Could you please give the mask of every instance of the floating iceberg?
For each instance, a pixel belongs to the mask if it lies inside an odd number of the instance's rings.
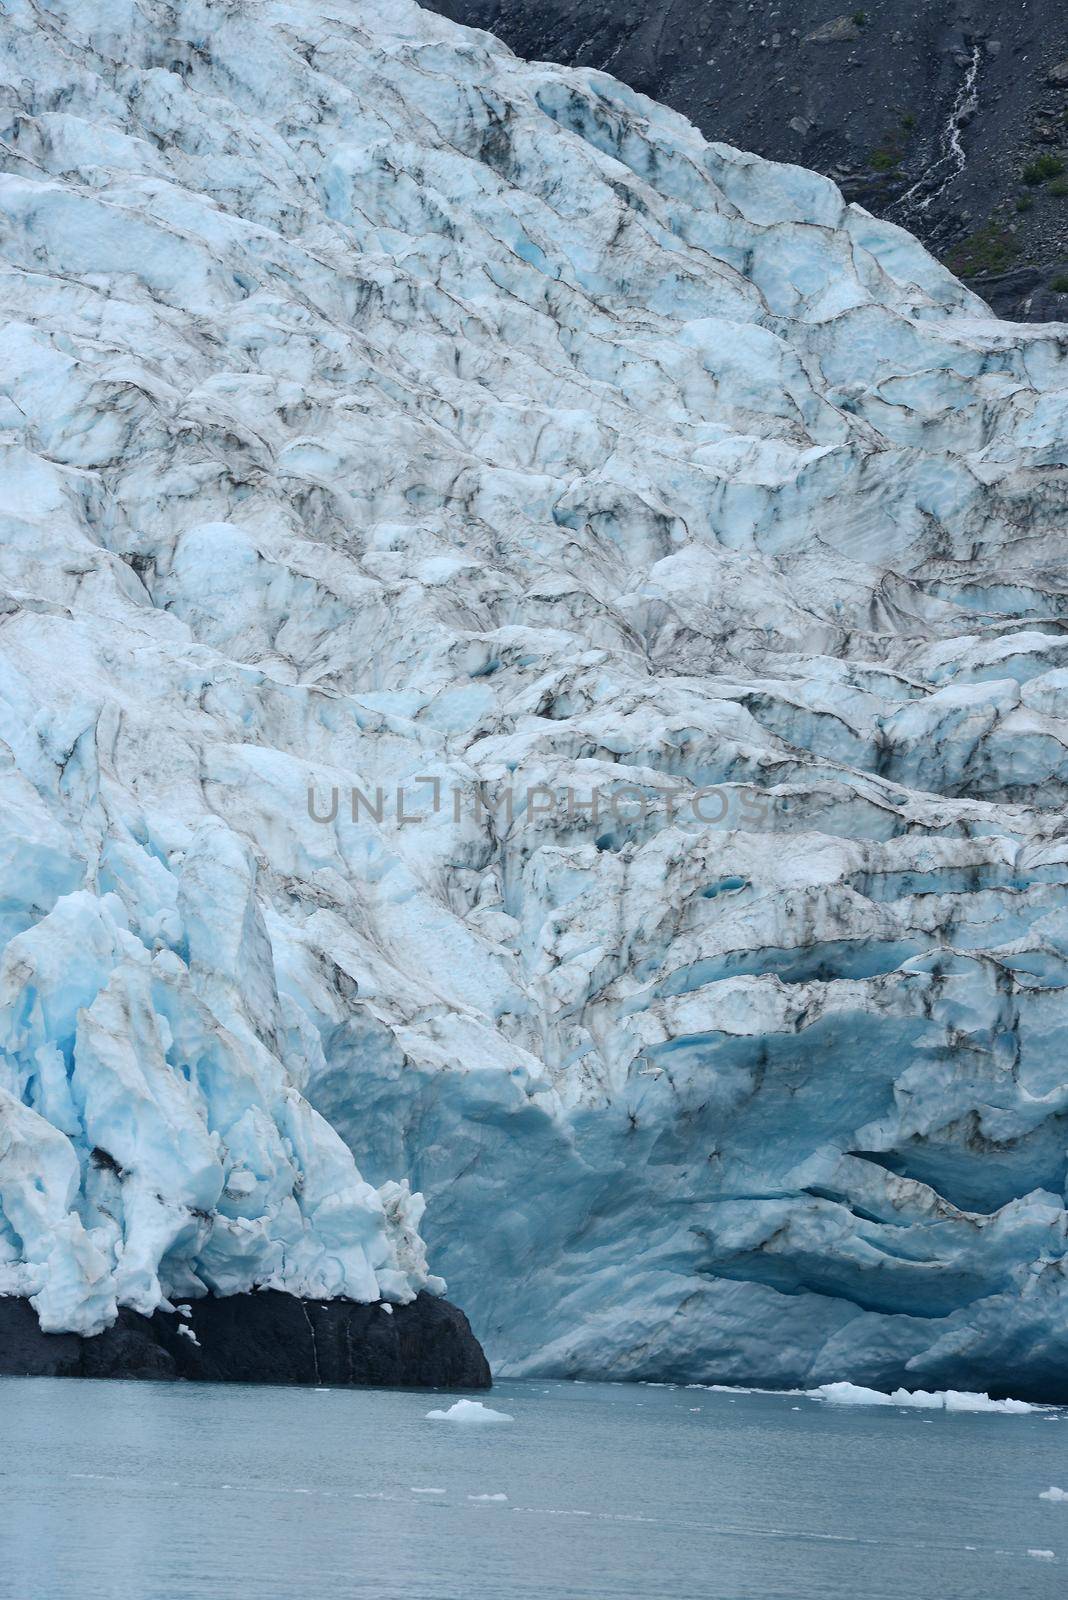
[[[811,1386],[827,1382],[1068,1396],[1066,1234],[1068,797],[1068,328],[1000,324],[907,234],[847,204],[828,180],[705,142],[684,120],[599,74],[531,64],[402,0],[7,1],[0,38],[3,79],[0,430],[0,1293],[33,1296],[47,1327],[90,1330],[130,1307],[267,1284],[306,1294],[403,1300],[429,1279],[421,1238],[505,1371]]]
[[[944,1410],[954,1412],[982,1412],[1008,1414],[1025,1414],[1044,1409],[1040,1406],[1010,1398],[992,1399],[986,1394],[955,1391],[940,1392],[897,1390],[889,1394],[844,1381],[821,1385],[807,1392],[810,1398],[840,1405],[871,1405]]]
[[[494,1409],[481,1402],[461,1398],[446,1410],[436,1409],[426,1413],[426,1420],[441,1420],[465,1426],[481,1426],[515,1421],[511,1415]]]

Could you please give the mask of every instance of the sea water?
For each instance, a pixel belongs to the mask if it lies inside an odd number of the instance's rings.
[[[1068,1411],[1007,1415],[832,1404],[807,1397],[686,1388],[535,1381],[500,1382],[484,1401],[514,1420],[475,1427],[426,1418],[456,1398],[419,1392],[0,1379],[0,1596],[7,1600],[272,1600],[355,1596],[386,1600],[780,1600],[1062,1600],[1068,1589],[1068,1502],[1040,1497],[1051,1487],[1068,1488]]]

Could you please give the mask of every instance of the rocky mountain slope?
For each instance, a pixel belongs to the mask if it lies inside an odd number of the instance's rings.
[[[863,8],[836,10],[833,0],[788,0],[755,6],[748,0],[647,0],[619,6],[602,0],[425,0],[435,11],[498,34],[521,56],[603,69],[692,119],[706,136],[829,174],[849,198],[909,228],[1005,316],[1043,320],[1068,316],[1068,10],[1060,0],[1028,0],[1008,8],[994,0],[956,0],[935,7],[918,0],[866,0]]]
[[[0,1291],[33,1295],[52,1327],[89,1329],[121,1306],[268,1284],[315,1297],[409,1298],[427,1275],[405,1178],[426,1194],[430,1256],[497,1361],[514,1371],[1066,1393],[1068,793],[1068,328],[1001,324],[904,231],[847,205],[827,179],[706,142],[679,117],[599,74],[531,64],[402,0],[8,1],[3,26],[0,570],[0,793],[5,817],[0,975]]]

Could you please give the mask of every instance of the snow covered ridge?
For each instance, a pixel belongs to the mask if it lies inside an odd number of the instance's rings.
[[[307,1293],[405,1297],[426,1275],[412,1201],[366,1186],[407,1178],[426,1195],[430,1254],[500,1366],[515,1371],[1012,1392],[1053,1399],[1068,1370],[1065,1203],[1068,700],[1064,543],[1068,497],[1068,328],[999,324],[907,235],[844,205],[829,181],[706,143],[680,119],[598,75],[536,66],[404,3],[7,3],[0,27],[4,333],[0,339],[2,846],[0,1285],[35,1297],[49,1327],[97,1327],[114,1307],[269,1283]],[[649,796],[648,815],[595,828],[559,809],[514,826],[491,815],[312,819],[306,796],[413,785],[610,788],[623,777]],[[726,826],[670,815],[665,792],[718,786],[738,799]],[[759,828],[744,822],[746,797],[772,801]]]

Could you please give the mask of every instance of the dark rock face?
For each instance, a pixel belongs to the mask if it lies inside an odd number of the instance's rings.
[[[7,1375],[102,1377],[384,1387],[485,1388],[492,1384],[489,1366],[464,1314],[447,1301],[421,1293],[412,1304],[392,1308],[341,1301],[303,1301],[273,1290],[191,1302],[189,1318],[157,1311],[150,1319],[124,1309],[113,1326],[95,1337],[43,1333],[28,1300],[0,1297],[0,1373]]]
[[[422,0],[432,10],[496,34],[521,56],[601,69],[688,116],[708,137],[829,174],[850,199],[909,228],[1002,315],[1039,320],[1068,317],[1068,8],[1062,0],[1028,0],[1009,8],[999,0],[952,0],[934,7],[925,0],[867,0],[857,10],[832,0],[790,0],[754,5],[745,0],[492,0]]]

